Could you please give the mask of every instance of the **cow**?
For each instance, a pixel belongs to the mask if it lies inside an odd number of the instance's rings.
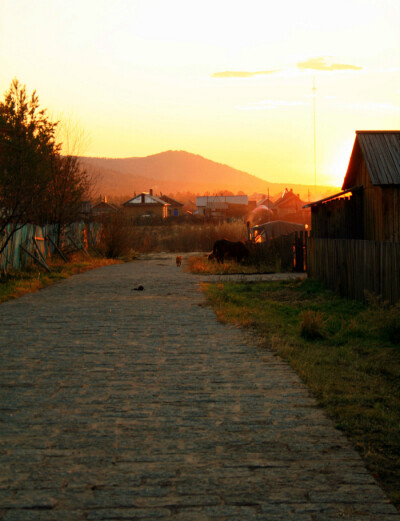
[[[220,239],[222,240],[217,240],[214,244],[212,253],[208,257],[209,261],[210,260],[216,259],[218,263],[223,263],[225,258],[233,259],[240,262],[249,256],[249,250],[243,242],[235,242],[224,239]]]

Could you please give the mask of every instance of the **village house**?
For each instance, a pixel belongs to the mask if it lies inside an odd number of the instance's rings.
[[[118,208],[114,205],[113,204],[108,202],[106,196],[100,198],[100,201],[93,205],[92,204],[91,211],[91,216],[95,218],[98,217],[103,217],[103,216],[112,214],[118,211]]]
[[[153,195],[153,191],[151,189],[149,193],[143,192],[122,204],[123,210],[126,216],[132,220],[145,217],[152,218],[157,218],[164,219],[168,217],[168,210],[171,205],[159,197]]]
[[[294,193],[292,188],[291,190],[286,188],[282,194],[270,207],[272,211],[272,220],[278,220],[291,222],[305,224],[310,224],[311,219],[310,210],[304,207],[304,202],[301,200],[299,195]]]
[[[172,198],[168,196],[162,194],[158,197],[169,205],[167,209],[167,216],[170,217],[179,217],[183,215],[183,210],[184,204],[175,200]]]
[[[229,196],[200,196],[196,197],[196,205],[198,210],[198,214],[205,217],[220,218],[243,217],[247,215],[255,205],[254,201],[249,201],[247,195],[233,195]]]

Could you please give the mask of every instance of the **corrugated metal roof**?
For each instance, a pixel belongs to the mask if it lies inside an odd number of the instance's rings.
[[[237,196],[200,196],[196,197],[196,205],[199,207],[205,207],[210,206],[210,203],[220,203],[235,204],[248,205],[248,195],[239,195]]]
[[[361,190],[363,186],[359,186],[351,188],[343,190],[343,191],[324,198],[307,204],[302,207],[304,208],[309,208],[315,206],[331,201],[351,192],[355,192]]]
[[[145,205],[155,204],[165,206],[169,206],[169,203],[165,202],[158,197],[147,193],[142,192],[144,193],[140,194],[122,204],[125,206],[128,205],[138,205],[147,204]]]
[[[357,131],[355,143],[349,165],[343,185],[343,189],[351,188],[351,184],[355,174],[354,170],[357,166],[358,161],[353,160],[357,153],[358,146],[366,163],[372,185],[400,185],[400,131]]]

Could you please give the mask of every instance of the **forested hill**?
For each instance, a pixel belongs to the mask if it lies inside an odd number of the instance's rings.
[[[213,193],[223,190],[228,190],[236,193],[241,190],[248,195],[255,192],[266,193],[270,189],[271,193],[278,193],[286,187],[292,188],[306,201],[309,189],[314,195],[330,192],[329,187],[309,187],[302,184],[292,185],[285,183],[270,183],[250,174],[185,151],[168,151],[145,157],[135,157],[118,159],[86,157],[81,157],[81,161],[93,174],[97,192],[108,195],[122,195],[147,191],[151,188],[157,193],[175,193],[180,192],[207,193]]]

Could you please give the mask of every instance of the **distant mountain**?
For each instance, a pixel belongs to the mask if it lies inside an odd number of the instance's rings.
[[[318,199],[317,192],[322,197],[327,193],[333,193],[336,188],[296,185],[285,183],[270,183],[250,174],[185,151],[168,151],[145,157],[135,157],[118,159],[87,157],[81,157],[81,162],[93,176],[95,184],[95,191],[104,195],[112,196],[131,195],[152,189],[156,193],[168,193],[189,192],[203,194],[207,192],[214,193],[223,190],[228,190],[236,193],[240,190],[248,194],[255,193],[266,193],[270,189],[271,195],[282,192],[285,187],[290,187],[306,201],[309,189],[313,194],[313,200]]]

